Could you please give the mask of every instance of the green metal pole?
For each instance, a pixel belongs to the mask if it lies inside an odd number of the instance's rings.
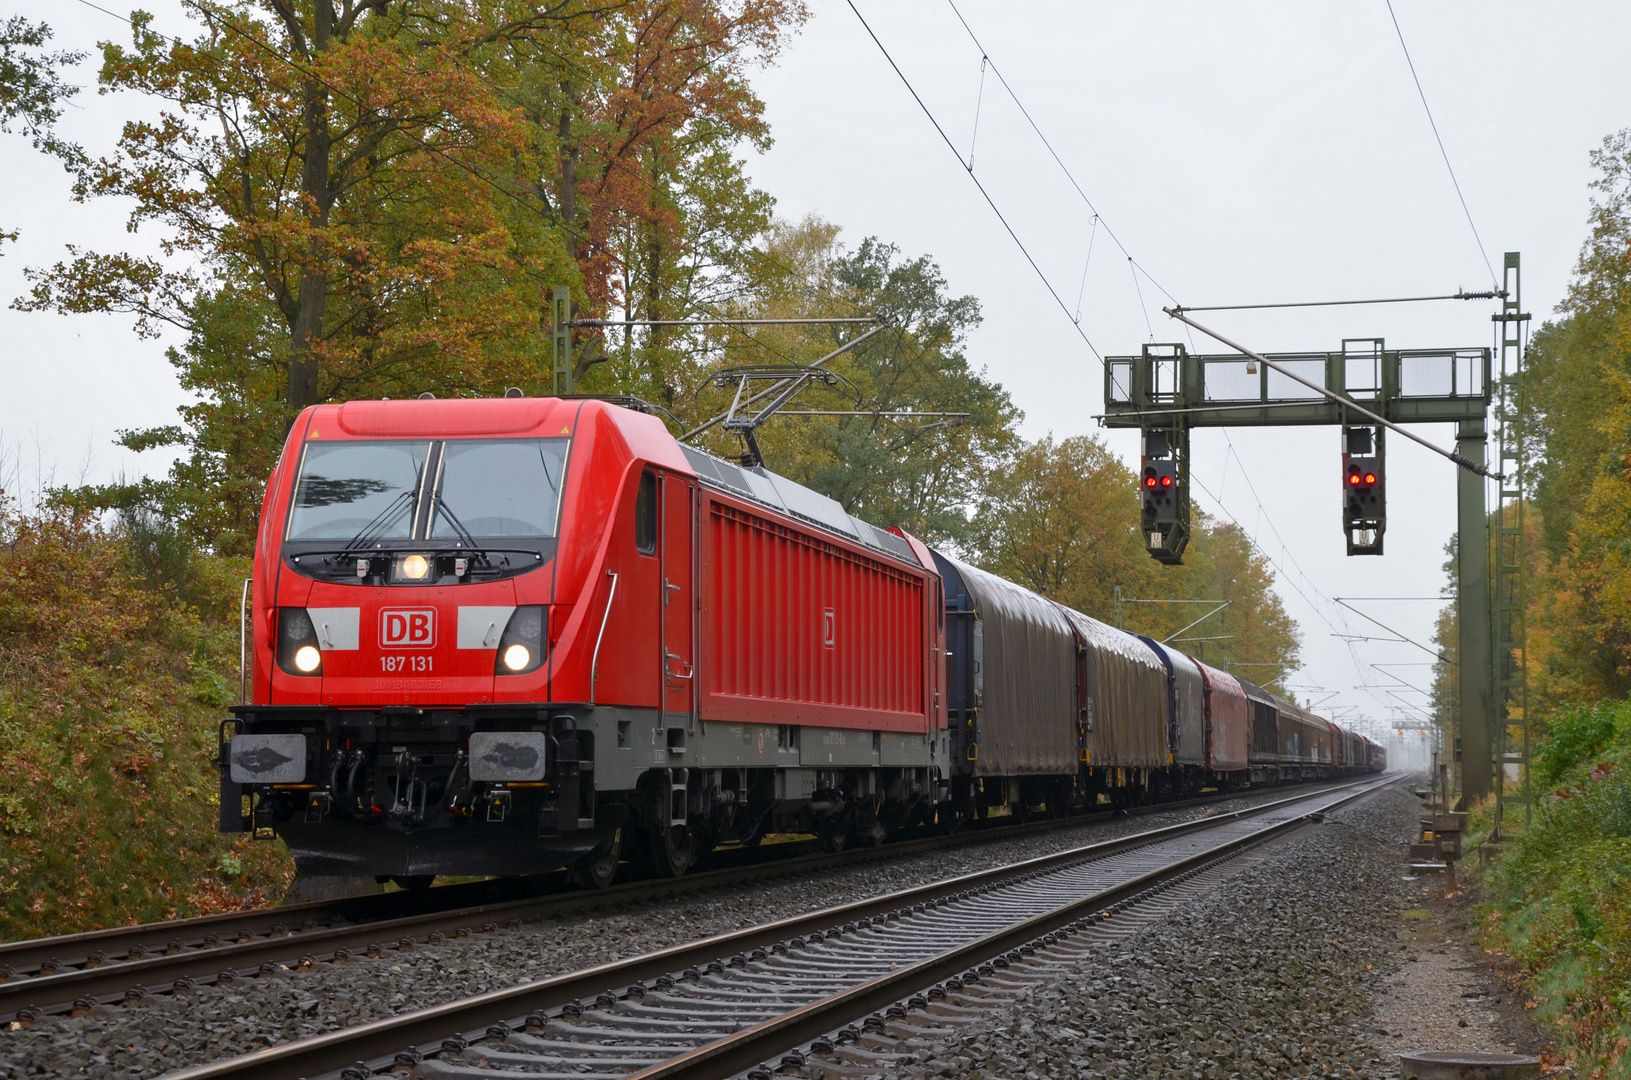
[[[570,312],[570,289],[566,286],[557,286],[553,289],[551,328],[553,383],[554,395],[569,394],[573,392],[572,380],[573,368],[571,351]]]
[[[1466,805],[1488,795],[1491,788],[1491,730],[1493,657],[1491,646],[1491,607],[1488,580],[1488,545],[1485,483],[1483,477],[1464,468],[1457,470],[1458,498],[1458,588],[1461,762],[1461,790]],[[1457,434],[1457,453],[1480,466],[1486,463],[1486,425],[1480,420],[1459,423]]]

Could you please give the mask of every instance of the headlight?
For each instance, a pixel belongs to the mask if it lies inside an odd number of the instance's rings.
[[[536,670],[541,666],[544,656],[544,630],[546,621],[547,607],[542,605],[531,605],[514,608],[499,642],[495,662],[495,673],[501,675],[522,674]]]
[[[400,579],[418,581],[426,578],[430,569],[430,561],[422,554],[410,554],[398,560],[395,569],[395,576]]]
[[[278,610],[277,666],[288,675],[313,676],[321,674],[322,655],[315,629],[310,617],[304,608],[285,607]]]

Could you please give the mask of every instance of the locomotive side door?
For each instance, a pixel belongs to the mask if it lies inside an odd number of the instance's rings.
[[[696,667],[695,661],[696,561],[694,528],[695,482],[681,475],[660,473],[660,497],[662,601],[662,709],[666,719],[677,713],[688,721],[695,715]]]

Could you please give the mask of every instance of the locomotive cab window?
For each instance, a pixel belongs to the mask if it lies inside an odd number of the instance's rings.
[[[654,554],[656,549],[657,521],[657,479],[655,473],[649,469],[642,472],[637,493],[635,512],[635,539],[637,551],[643,554]]]
[[[490,538],[554,538],[570,439],[507,438],[424,441],[349,440],[307,445],[296,484],[286,538],[291,541],[338,541],[353,544],[369,541],[423,540],[448,541]]]

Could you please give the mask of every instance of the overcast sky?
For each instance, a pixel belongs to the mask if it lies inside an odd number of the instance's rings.
[[[1029,436],[1098,434],[1136,466],[1136,434],[1101,430],[1102,370],[1094,354],[1135,354],[1143,343],[1193,340],[1160,311],[1164,289],[1186,305],[1418,295],[1490,288],[1490,276],[1436,144],[1384,0],[1339,4],[1216,2],[1021,4],[960,0],[962,16],[1100,214],[1100,226],[990,69],[946,0],[855,3],[956,147],[954,157],[844,0],[813,0],[813,17],[774,67],[755,77],[777,142],[748,168],[787,219],[815,214],[841,225],[850,244],[872,235],[938,261],[953,290],[979,297],[986,320],[968,343],[970,357],[1013,393]],[[1631,4],[1394,1],[1397,18],[1490,263],[1522,252],[1525,309],[1545,319],[1563,294],[1586,227],[1590,151],[1631,120]],[[1343,718],[1390,719],[1423,704],[1432,657],[1415,645],[1363,639],[1389,635],[1335,602],[1340,597],[1418,642],[1428,642],[1437,604],[1414,599],[1361,602],[1350,598],[1437,596],[1444,545],[1454,529],[1454,466],[1398,437],[1389,441],[1387,556],[1347,559],[1340,524],[1340,450],[1337,428],[1197,431],[1192,442],[1198,507],[1242,526],[1274,562],[1281,596],[1301,627],[1305,665],[1290,684]],[[0,395],[0,440],[32,470],[69,480],[164,472],[168,460],[110,446],[116,429],[168,423],[184,397],[158,343],[135,340],[126,318],[27,314],[0,311],[7,393]],[[1344,337],[1384,337],[1390,347],[1482,346],[1491,343],[1490,302],[1211,314],[1211,326],[1257,350],[1336,350]],[[106,248],[126,242],[121,206],[72,204],[61,169],[6,137],[0,223],[24,232],[0,259],[0,295],[24,292],[23,267],[59,259],[66,243]],[[11,9],[55,26],[60,47],[89,49],[128,28],[83,4],[30,0]],[[83,93],[65,128],[94,151],[109,147],[132,104]],[[969,153],[978,176],[1071,314],[1063,312],[968,177]],[[161,32],[190,32],[174,3],[148,2]],[[1159,285],[1135,277],[1108,229]],[[1419,433],[1448,448],[1453,429],[1426,425]]]

